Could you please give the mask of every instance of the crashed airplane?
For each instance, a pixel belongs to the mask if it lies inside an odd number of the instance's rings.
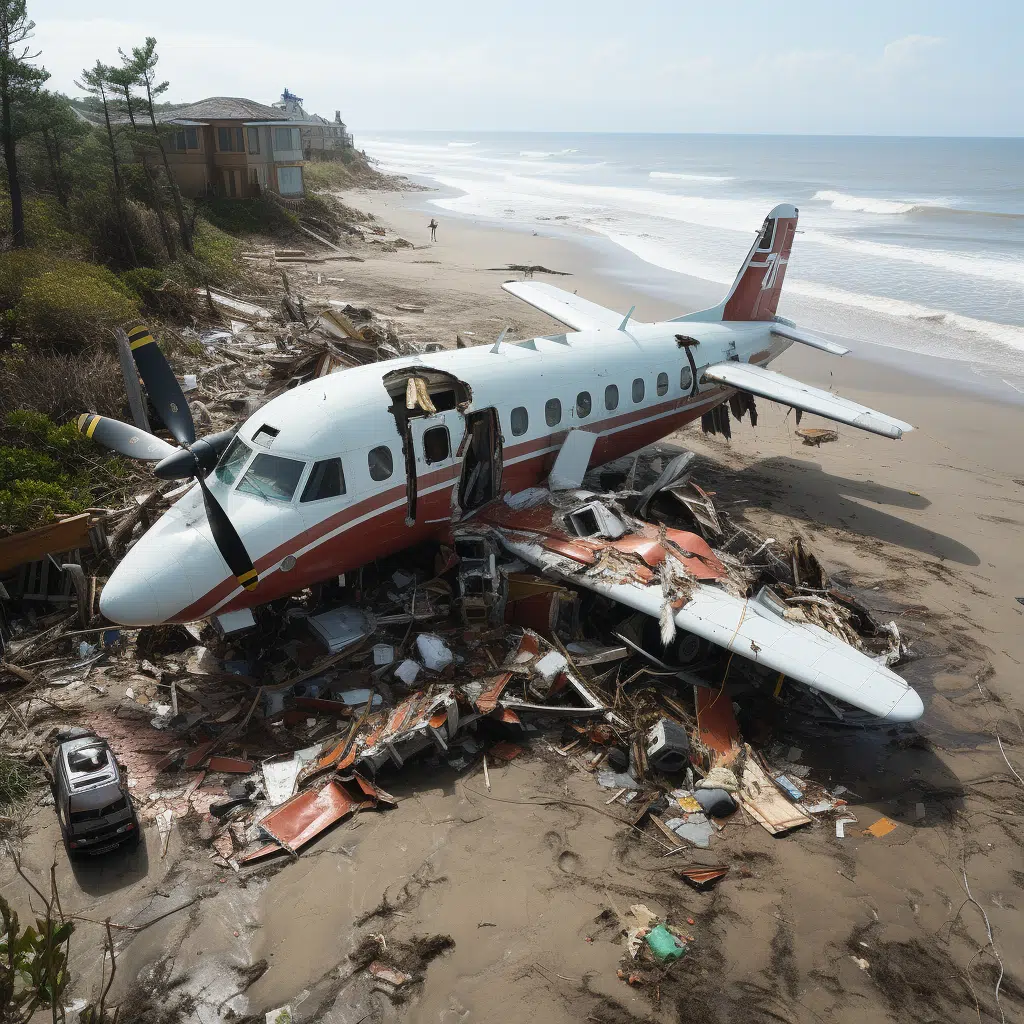
[[[455,529],[472,520],[499,530],[505,548],[543,571],[567,577],[566,560],[580,562],[566,544],[594,557],[613,558],[579,533],[552,552],[552,508],[540,523],[536,506],[525,507],[507,499],[549,480],[553,489],[578,487],[587,468],[630,454],[699,418],[711,429],[728,430],[728,414],[756,416],[755,395],[895,439],[913,428],[908,423],[775,373],[765,367],[795,342],[841,356],[848,350],[775,315],[797,225],[797,208],[781,204],[767,216],[725,300],[713,308],[660,323],[642,323],[551,286],[527,281],[505,283],[504,288],[565,324],[571,333],[396,359],[348,369],[305,383],[271,400],[236,430],[197,439],[189,405],[159,348],[144,326],[129,334],[133,357],[151,399],[178,447],[122,422],[86,413],[78,428],[103,446],[154,463],[157,477],[198,481],[131,549],[104,586],[99,607],[109,619],[131,626],[215,618],[227,632],[254,625],[253,608],[421,542],[450,540]],[[663,620],[666,595],[671,595],[671,628],[693,633],[817,690],[892,721],[909,721],[921,715],[921,700],[901,679],[826,631],[782,615],[766,596],[742,597],[728,588],[723,564],[699,537],[666,538],[657,566],[633,566],[628,580],[571,572],[572,581]],[[643,563],[657,545],[643,526],[621,522],[623,537]]]

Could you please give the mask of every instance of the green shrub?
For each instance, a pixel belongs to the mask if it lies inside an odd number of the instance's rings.
[[[166,272],[149,268],[138,268],[124,272],[119,275],[121,282],[135,294],[145,310],[158,316],[179,322],[190,322],[198,315],[199,305],[195,293],[190,287],[172,279]]]
[[[26,336],[59,349],[97,342],[115,328],[139,316],[139,303],[133,293],[107,268],[76,261],[59,261],[53,268],[26,280],[15,309],[17,329]]]
[[[295,233],[297,222],[296,216],[273,200],[266,198],[243,199],[209,198],[196,201],[202,215],[210,224],[231,235],[257,234],[290,236]]]
[[[85,239],[94,259],[117,270],[143,266],[156,266],[167,262],[167,255],[155,212],[143,204],[133,200],[126,200],[123,209],[124,225],[111,196],[107,190],[94,190],[71,198],[69,206],[70,218],[76,229]]]
[[[46,416],[37,412],[19,411],[6,414],[0,427],[0,529],[11,531],[29,529],[54,521],[57,517],[79,513],[92,504],[89,476],[83,471],[91,462],[87,456],[95,454],[72,422],[59,427]]]
[[[13,310],[20,299],[26,282],[53,267],[54,261],[52,255],[42,250],[29,248],[11,251],[0,254],[0,309]]]
[[[68,212],[54,199],[45,196],[39,197],[25,196],[23,204],[26,237],[30,246],[41,248],[55,254],[70,257],[81,257],[87,249],[87,241],[76,231]],[[12,230],[10,200],[8,194],[0,194],[0,230],[9,235]]]
[[[238,241],[200,216],[196,221],[193,241],[195,256],[193,260],[182,259],[177,261],[190,273],[195,284],[200,285],[206,283],[228,285],[239,278],[241,270],[239,255],[242,247]]]

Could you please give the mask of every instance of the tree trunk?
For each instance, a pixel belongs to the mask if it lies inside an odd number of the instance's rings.
[[[143,147],[142,137],[134,117],[129,87],[125,85],[124,89],[127,111],[136,141],[135,147],[139,157],[149,188],[154,210],[158,218],[160,230],[168,255],[173,261],[176,257],[176,247],[160,194],[158,184],[150,167]]]
[[[193,254],[192,229],[187,219],[180,191],[171,171],[167,155],[166,149],[160,136],[153,108],[151,84],[148,74],[144,79],[147,91],[148,110],[156,143],[160,151],[164,168],[171,190],[177,217],[182,245],[188,253]]]
[[[62,207],[66,209],[68,204],[68,195],[64,182],[59,139],[51,137],[50,130],[44,129],[42,133],[42,137],[58,201]]]
[[[22,197],[16,162],[16,150],[13,129],[9,79],[5,71],[0,78],[0,133],[2,133],[3,151],[7,170],[8,184],[11,207],[13,242],[14,248],[22,248],[26,246]]]
[[[123,204],[124,194],[116,148],[115,139],[109,115],[109,109],[105,93],[100,85],[100,93],[111,156],[115,190],[115,208],[124,241],[127,247],[134,265],[138,267],[138,260],[127,227]]]

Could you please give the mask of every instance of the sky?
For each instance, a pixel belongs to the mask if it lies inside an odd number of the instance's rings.
[[[286,87],[305,99],[305,110],[331,117],[338,108],[351,130],[600,131],[922,135],[1024,135],[1024,72],[1018,55],[1024,32],[1024,4],[1017,0],[856,0],[779,0],[714,2],[686,0],[517,0],[513,3],[478,0],[303,1],[292,5],[268,0],[105,0],[101,8],[75,0],[28,0],[40,63],[52,73],[50,87],[76,96],[81,70],[155,36],[170,100],[190,101],[213,95],[243,96],[269,103]]]

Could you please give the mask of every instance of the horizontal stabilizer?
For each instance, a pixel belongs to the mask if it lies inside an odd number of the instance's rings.
[[[849,353],[849,349],[837,343],[831,341],[811,331],[798,327],[780,323],[772,324],[771,331],[773,335],[806,345],[834,355],[843,356]]]
[[[709,366],[704,372],[705,379],[762,397],[766,399],[897,440],[906,432],[913,430],[912,425],[862,405],[756,365],[729,361]]]
[[[622,314],[587,300],[550,284],[528,281],[513,281],[502,284],[503,289],[575,330],[609,329],[618,330],[623,322]]]

